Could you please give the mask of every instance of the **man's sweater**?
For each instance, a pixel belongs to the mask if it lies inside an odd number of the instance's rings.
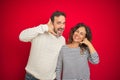
[[[65,44],[65,40],[63,36],[59,37],[58,38],[50,33],[48,33],[48,26],[46,25],[39,25],[39,26],[32,28],[31,28],[24,30],[21,32],[19,37],[21,41],[27,42],[31,42],[31,47],[30,54],[26,68],[25,68],[27,72],[31,74],[35,77],[41,80],[53,80],[56,76],[55,70],[56,68],[57,60],[59,52],[59,51],[61,48],[61,46]]]

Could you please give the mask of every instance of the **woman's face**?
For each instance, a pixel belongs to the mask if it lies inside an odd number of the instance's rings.
[[[79,28],[74,32],[73,37],[73,42],[78,42],[79,43],[83,41],[83,40],[86,36],[86,31],[84,27],[81,27]]]

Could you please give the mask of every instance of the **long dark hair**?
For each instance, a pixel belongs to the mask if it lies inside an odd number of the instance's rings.
[[[71,29],[68,41],[68,43],[72,43],[73,41],[73,35],[76,30],[81,27],[84,27],[86,31],[86,36],[85,36],[90,42],[92,38],[92,36],[91,31],[89,27],[83,23],[79,23],[72,28]],[[88,49],[86,48],[88,47],[84,44],[79,45],[80,48],[84,50]]]

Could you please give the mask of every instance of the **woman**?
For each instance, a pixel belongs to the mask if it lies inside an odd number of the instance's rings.
[[[92,37],[91,33],[90,28],[85,25],[86,24],[80,23],[76,25],[76,26],[71,29],[70,34],[69,40],[69,44],[63,46],[61,49],[58,59],[56,71],[56,78],[57,80],[61,80],[61,76],[62,76],[62,80],[90,80],[90,73],[89,69],[88,60],[92,63],[94,64],[98,64],[99,62],[99,57],[96,51],[91,42],[90,42]]]

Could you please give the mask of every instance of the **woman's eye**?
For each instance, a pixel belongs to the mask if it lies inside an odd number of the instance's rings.
[[[78,33],[79,33],[79,31],[75,31]]]
[[[81,33],[79,34],[84,36],[85,34],[86,33]]]

